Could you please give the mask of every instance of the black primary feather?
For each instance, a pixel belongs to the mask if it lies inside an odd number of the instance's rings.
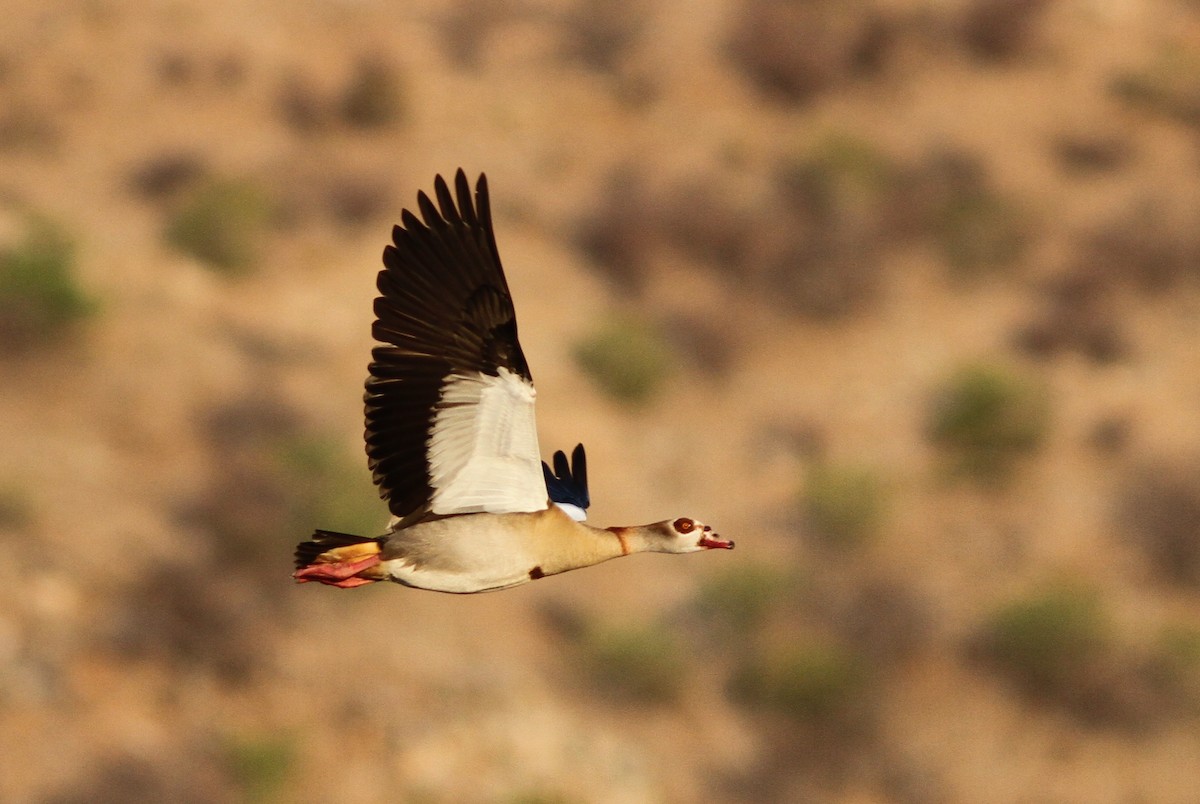
[[[479,373],[496,376],[502,367],[532,382],[530,371],[518,339],[514,308],[495,243],[486,178],[481,174],[473,193],[462,169],[454,176],[453,193],[441,175],[435,178],[433,200],[422,191],[416,200],[420,217],[408,210],[401,211],[401,225],[393,228],[393,243],[383,250],[384,269],[378,274],[373,335],[380,344],[373,349],[366,389],[366,449],[373,478],[393,515],[401,518],[420,510],[432,495],[426,452],[441,392],[448,378]]]
[[[586,456],[583,444],[578,444],[573,450],[570,466],[564,451],[556,451],[553,457],[554,466],[553,470],[543,460],[542,465],[550,501],[557,503],[565,503],[577,506],[586,511],[590,505],[587,477]]]

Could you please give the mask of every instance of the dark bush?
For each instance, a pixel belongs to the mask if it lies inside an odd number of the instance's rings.
[[[935,149],[918,162],[901,170],[893,197],[897,229],[910,235],[927,238],[956,278],[971,278],[1009,267],[1021,259],[1035,234],[1028,216],[1016,200],[996,189],[981,158],[976,154],[954,149]]]
[[[439,28],[447,55],[452,64],[459,68],[475,70],[480,67],[484,50],[489,37],[522,11],[521,6],[504,0],[458,0],[448,11],[441,16]]]
[[[577,59],[588,67],[603,72],[615,72],[629,51],[636,43],[646,23],[647,8],[641,4],[630,0],[583,0],[572,5],[562,18],[565,34],[565,48],[569,57]]]
[[[652,219],[656,232],[667,244],[719,274],[739,282],[745,270],[751,240],[757,228],[754,216],[732,204],[725,195],[722,188],[711,181],[694,179],[669,188],[661,202],[651,205]]]
[[[829,616],[830,626],[851,649],[877,667],[883,668],[912,656],[930,643],[936,620],[928,602],[908,583],[895,580],[869,578],[856,584],[844,600],[834,602]],[[830,595],[832,602],[837,595]]]
[[[1161,705],[1159,712],[1164,717],[1193,717],[1200,713],[1200,629],[1193,623],[1168,625],[1161,633],[1147,661],[1147,671]]]
[[[225,800],[230,792],[209,769],[201,752],[193,750],[188,757],[162,757],[150,759],[143,756],[111,755],[87,771],[79,779],[68,784],[41,800],[49,804],[127,804],[131,802],[168,801],[184,804],[199,804]],[[68,776],[78,772],[78,768],[64,768],[59,776]]]
[[[190,563],[171,563],[152,567],[124,593],[120,610],[109,618],[105,643],[126,658],[162,662],[174,672],[210,674],[227,683],[246,683],[263,660],[262,642],[271,612],[267,603],[254,591],[253,578],[242,566],[218,560],[208,567]],[[287,561],[281,561],[281,573],[287,566]]]
[[[1046,357],[1061,351],[1076,351],[1098,363],[1109,363],[1124,357],[1130,349],[1115,304],[1111,287],[1097,274],[1081,270],[1060,276],[1044,285],[1042,309],[1017,331],[1015,338],[1016,345],[1028,354],[1038,357]]]
[[[817,0],[794,2],[790,0],[751,0],[741,5],[728,39],[727,51],[732,61],[762,93],[790,103],[802,103],[842,82],[875,74],[881,70],[895,38],[895,24],[873,4],[861,1]]]
[[[145,160],[130,171],[127,184],[137,196],[152,201],[168,198],[196,184],[206,173],[208,169],[205,159],[198,154],[186,151],[166,151]]]
[[[331,121],[331,113],[328,102],[320,87],[308,76],[298,73],[291,73],[284,78],[278,91],[276,103],[278,114],[285,124],[294,132],[301,134],[311,134],[327,127]]]
[[[876,297],[881,277],[881,262],[886,250],[901,234],[894,211],[897,205],[899,168],[879,150],[857,138],[837,134],[828,136],[803,155],[783,161],[775,172],[775,197],[778,203],[768,208],[756,227],[771,246],[763,260],[761,288],[772,301],[791,311],[820,318],[831,318],[861,310]]]
[[[1118,503],[1118,521],[1127,538],[1141,549],[1158,575],[1166,581],[1192,588],[1200,588],[1200,460],[1182,462],[1156,461],[1133,469],[1121,485]]]
[[[1147,293],[1160,293],[1174,289],[1183,282],[1200,279],[1200,238],[1191,222],[1191,213],[1176,214],[1164,201],[1144,197],[1109,218],[1081,237],[1078,249],[1080,256],[1074,270],[1074,274],[1085,277],[1098,287],[1092,292],[1103,292],[1128,287]]]
[[[640,171],[630,164],[615,169],[608,178],[596,204],[576,227],[575,242],[601,274],[619,291],[629,294],[638,294],[644,287],[649,269],[648,258],[660,238],[658,208],[651,198]]]
[[[61,126],[44,104],[25,100],[8,99],[0,111],[0,151],[12,150],[16,151],[41,152],[52,151],[62,142],[63,134]]]
[[[1069,173],[1081,176],[1114,172],[1128,165],[1134,154],[1134,148],[1129,138],[1113,134],[1098,133],[1090,131],[1078,131],[1062,134],[1053,140],[1052,147],[1053,153],[1059,165]]]
[[[1174,42],[1164,45],[1149,63],[1139,69],[1125,70],[1114,76],[1109,83],[1110,93],[1126,103],[1158,116],[1192,127],[1200,127],[1200,52],[1193,45]]]
[[[368,58],[360,61],[356,66],[353,74],[343,91],[340,104],[343,119],[351,126],[360,129],[374,129],[383,128],[403,120],[407,113],[407,101],[400,77],[396,69],[388,63],[378,58]]]
[[[335,222],[348,226],[362,225],[381,217],[391,205],[391,195],[388,183],[373,176],[350,174],[344,174],[329,180],[324,189],[324,205]]]
[[[25,489],[14,486],[0,486],[0,529],[16,530],[28,527],[33,521],[35,517],[35,505],[29,494]]]
[[[733,367],[737,355],[734,343],[734,336],[729,327],[717,322],[710,316],[685,312],[666,316],[658,328],[662,335],[670,353],[677,356],[698,374],[715,379],[722,379]]]
[[[1050,0],[972,0],[964,14],[962,29],[963,40],[969,52],[982,60],[1009,60],[1028,52],[1036,33],[1037,25],[1043,12],[1050,4]]]
[[[1102,455],[1117,455],[1125,451],[1131,440],[1133,428],[1133,423],[1128,415],[1120,414],[1109,414],[1101,417],[1093,424],[1087,435],[1087,445]]]

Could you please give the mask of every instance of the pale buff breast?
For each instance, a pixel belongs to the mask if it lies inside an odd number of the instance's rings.
[[[619,542],[611,535],[575,522],[555,507],[538,512],[499,514],[479,513],[432,520],[393,532],[383,546],[383,567],[390,578],[402,584],[430,590],[464,593],[506,588],[560,572],[601,562],[620,554]]]

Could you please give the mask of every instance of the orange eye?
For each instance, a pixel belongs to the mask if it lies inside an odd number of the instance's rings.
[[[694,530],[695,524],[693,520],[686,518],[678,518],[673,524],[673,526],[677,532],[686,534]]]

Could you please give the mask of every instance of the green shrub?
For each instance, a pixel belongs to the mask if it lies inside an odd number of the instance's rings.
[[[767,618],[775,607],[786,603],[797,584],[796,579],[780,567],[763,563],[738,564],[705,578],[700,586],[697,598],[697,609],[705,622],[719,622],[739,638],[749,637]]]
[[[984,618],[969,644],[975,658],[1039,707],[1054,706],[1087,726],[1119,729],[1139,733],[1158,722],[1194,715],[1200,705],[1200,632],[1191,627],[1166,629],[1155,642],[1124,642],[1113,628],[1098,588],[1062,581],[1035,589],[998,606]]]
[[[219,180],[196,187],[176,211],[168,223],[164,237],[170,245],[223,273],[236,274],[248,272],[258,258],[272,210],[267,194],[253,183],[240,180]]]
[[[1151,665],[1157,676],[1159,687],[1168,703],[1167,709],[1172,713],[1194,714],[1200,711],[1200,628],[1192,624],[1175,624],[1164,629],[1151,659]]]
[[[1017,598],[1003,604],[986,617],[977,635],[976,644],[979,655],[989,666],[1008,677],[1024,692],[1038,697],[1065,700],[1073,699],[1079,690],[1092,684],[1096,663],[1109,647],[1108,623],[1098,595],[1093,590],[1071,584],[1059,583]]]
[[[877,533],[883,517],[885,500],[883,486],[877,475],[867,468],[819,466],[810,472],[802,497],[804,523],[808,532],[822,543],[839,548],[852,548],[863,544]]]
[[[583,665],[598,687],[615,697],[644,702],[669,702],[677,697],[685,672],[683,651],[673,634],[664,627],[656,624],[637,624],[626,626],[603,626],[594,628],[585,636],[581,645]]]
[[[285,439],[278,444],[274,456],[274,462],[283,484],[292,491],[293,499],[303,501],[293,508],[294,527],[302,528],[314,526],[337,531],[369,535],[381,530],[386,513],[363,461],[341,450],[329,440],[301,436]]]
[[[731,680],[731,691],[736,699],[755,708],[767,709],[790,718],[807,721],[828,721],[846,717],[862,697],[868,678],[865,662],[853,653],[833,643],[806,642],[773,647],[746,658]]]
[[[290,776],[295,766],[295,747],[291,738],[272,735],[264,735],[259,737],[230,739],[226,747],[226,760],[229,771],[244,795],[246,801],[253,802],[274,800]]]
[[[34,218],[29,223],[22,239],[13,245],[0,248],[0,336],[8,345],[21,348],[61,336],[66,329],[95,310],[95,302],[79,285],[75,277],[75,246],[63,229],[44,218]]]
[[[1001,481],[1009,476],[1016,460],[1038,448],[1044,439],[1048,418],[1048,405],[1042,390],[1033,383],[994,366],[971,365],[954,372],[935,393],[927,424],[928,437],[948,455],[955,471],[983,482]]]
[[[875,212],[872,208],[889,200],[899,176],[899,169],[885,154],[869,141],[841,132],[832,132],[817,143],[803,160],[791,164],[781,177],[791,203],[815,208],[818,214],[831,215],[843,210],[865,209]]]
[[[659,391],[671,368],[671,355],[659,333],[645,323],[629,317],[618,317],[604,323],[591,335],[575,346],[574,356],[581,369],[610,397],[625,403],[638,404],[647,402]]]
[[[1164,652],[1168,655],[1181,667],[1200,674],[1200,627],[1180,624],[1168,627],[1163,632],[1161,641]]]
[[[1012,265],[1023,255],[1029,239],[1024,215],[1013,201],[992,191],[982,189],[977,192],[954,197],[934,215],[933,228],[934,240],[942,257],[956,275],[970,277],[986,273]]]

